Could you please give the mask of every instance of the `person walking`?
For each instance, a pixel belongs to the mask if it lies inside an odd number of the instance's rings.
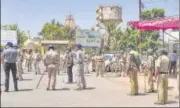
[[[86,84],[84,72],[84,61],[85,55],[83,51],[82,52],[82,48],[81,44],[77,44],[76,47],[77,50],[76,55],[76,77],[77,89],[75,90],[79,90],[84,89],[86,88]]]
[[[159,88],[157,88],[158,92],[158,101],[154,104],[166,104],[168,99],[168,75],[167,77],[168,72],[168,68],[169,62],[170,62],[168,56],[167,58],[166,53],[164,49],[161,49],[160,51],[160,55],[157,62],[157,70],[154,77],[154,81],[156,81],[157,81],[157,87]],[[157,80],[157,76],[158,78],[158,82]]]
[[[5,68],[5,92],[8,92],[9,90],[9,80],[10,70],[12,73],[14,83],[14,87],[15,91],[18,91],[17,76],[16,78],[17,73],[17,69],[16,65],[17,59],[17,50],[13,48],[13,43],[11,42],[7,42],[6,46],[7,50],[6,48],[2,54],[2,60],[4,60]]]
[[[69,48],[67,54],[67,70],[68,78],[68,82],[66,83],[72,83],[73,81],[73,75],[72,71],[73,65],[73,56],[71,50],[71,48]]]
[[[53,90],[55,90],[56,82],[56,78],[57,70],[59,62],[60,58],[59,60],[59,55],[58,54],[55,50],[54,46],[50,45],[47,52],[46,53],[44,57],[44,61],[46,68],[47,66],[48,76],[48,81],[47,90],[51,89],[50,88],[51,78],[53,77],[52,91]]]

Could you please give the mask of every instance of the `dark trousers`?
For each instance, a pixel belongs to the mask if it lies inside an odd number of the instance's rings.
[[[68,79],[68,82],[72,83],[73,81],[73,76],[72,69],[73,65],[69,66],[67,68]]]
[[[9,82],[10,70],[11,70],[13,78],[14,84],[14,89],[17,90],[18,89],[17,84],[17,79],[16,74],[17,76],[17,70],[16,63],[5,63],[5,90],[9,90]]]
[[[172,70],[173,69],[177,69],[176,68],[176,61],[171,61],[170,64],[169,73],[172,74],[170,73],[175,74],[175,71],[173,70],[173,73]]]

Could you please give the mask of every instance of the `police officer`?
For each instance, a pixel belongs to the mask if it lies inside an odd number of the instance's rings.
[[[72,71],[73,65],[73,56],[71,50],[71,48],[69,48],[67,54],[67,69],[68,79],[68,83],[72,83],[73,81],[73,75]]]
[[[161,49],[160,51],[160,55],[157,62],[157,70],[155,74],[154,80],[155,82],[158,76],[157,86],[158,84],[158,90],[157,88],[158,92],[158,102],[155,104],[166,104],[168,96],[168,75],[167,77],[168,72],[168,68],[169,62],[170,62],[168,56],[167,58],[166,53],[164,49]]]
[[[100,50],[98,54],[96,57],[96,77],[98,77],[100,73],[101,77],[104,77],[104,58],[102,53],[101,52]]]
[[[132,46],[130,51],[129,56],[127,67],[127,69],[130,79],[131,93],[130,94],[131,96],[136,95],[138,95],[138,73],[140,64],[139,61],[139,54],[136,52],[134,47]]]
[[[32,59],[33,57],[34,63],[34,67],[36,76],[38,74],[40,74],[40,69],[39,65],[41,58],[41,56],[39,52],[38,53],[38,49],[36,49],[34,53]]]
[[[18,50],[18,58],[17,62],[18,68],[18,77],[19,81],[23,80],[22,76],[23,70],[22,66],[23,62],[23,52],[20,50]]]
[[[59,62],[59,56],[57,52],[55,50],[54,46],[50,45],[47,52],[44,57],[44,61],[46,68],[47,66],[48,76],[48,83],[47,90],[51,89],[50,88],[51,78],[53,78],[52,90],[55,90],[56,80],[57,69]]]
[[[13,48],[13,43],[11,42],[7,42],[6,47],[8,48],[6,49],[5,49],[2,55],[2,59],[4,60],[5,66],[5,92],[8,92],[9,90],[9,77],[10,71],[11,69],[12,73],[14,83],[14,87],[15,91],[18,91],[17,78],[16,79],[17,71],[16,63],[17,61],[17,50]]]
[[[82,52],[82,48],[81,44],[77,44],[76,46],[77,46],[76,50],[77,48],[76,57],[76,79],[77,87],[79,87],[75,90],[79,90],[84,89],[86,88],[86,84],[84,72],[84,61],[85,55],[83,51]]]
[[[153,55],[153,51],[149,49],[148,52],[148,58],[146,66],[147,70],[147,74],[148,84],[148,88],[147,92],[150,92],[148,93],[153,92],[154,92],[154,87],[153,74],[153,65],[154,57],[151,55]]]
[[[32,57],[31,50],[28,50],[27,54],[26,52],[26,60],[28,71],[29,73],[32,69]]]

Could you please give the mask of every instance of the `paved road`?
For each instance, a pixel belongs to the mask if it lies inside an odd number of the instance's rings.
[[[23,76],[24,80],[20,82],[19,83],[19,92],[14,92],[13,86],[12,77],[11,78],[10,84],[11,84],[9,93],[5,93],[5,92],[2,93],[1,102],[2,107],[38,107],[73,107],[71,106],[78,107],[78,106],[85,107],[94,107],[92,106],[101,107],[112,107],[110,106],[117,107],[177,107],[179,106],[179,102],[176,98],[175,100],[174,97],[177,93],[175,89],[172,88],[176,86],[176,80],[172,79],[169,80],[169,104],[161,106],[154,105],[154,102],[158,101],[157,100],[157,95],[156,93],[150,94],[143,94],[143,77],[139,76],[140,84],[140,91],[143,95],[132,97],[126,94],[130,93],[129,92],[129,80],[127,77],[123,78],[114,77],[114,75],[112,74],[106,74],[106,78],[95,78],[95,77],[94,73],[86,74],[87,85],[87,89],[82,91],[75,91],[74,89],[76,88],[76,84],[67,84],[63,83],[66,79],[66,74],[64,74],[58,75],[57,80],[57,87],[56,85],[57,90],[55,91],[46,91],[47,75],[44,76],[42,81],[38,89],[35,89],[38,81],[40,77],[40,75],[36,75],[32,72],[26,72]],[[1,82],[2,90],[4,90],[4,72],[2,72],[1,77]]]

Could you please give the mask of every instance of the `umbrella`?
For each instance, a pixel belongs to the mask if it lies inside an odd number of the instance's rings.
[[[24,43],[24,48],[27,49],[33,49],[37,48],[39,44],[38,43],[33,41],[29,39]]]

